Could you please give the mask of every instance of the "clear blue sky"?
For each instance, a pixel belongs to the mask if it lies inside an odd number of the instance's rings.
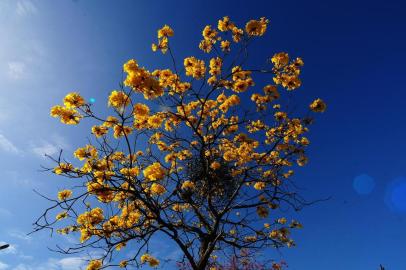
[[[180,57],[195,54],[201,29],[207,24],[213,24],[224,15],[228,15],[237,22],[244,23],[249,19],[265,16],[270,19],[270,30],[260,43],[265,57],[282,50],[306,60],[302,78],[305,85],[297,92],[297,103],[321,96],[328,104],[328,111],[318,119],[311,132],[310,164],[296,174],[295,179],[309,200],[331,196],[331,200],[311,206],[296,214],[296,218],[304,223],[305,229],[294,235],[298,246],[278,253],[269,253],[269,257],[286,259],[290,270],[363,270],[376,269],[381,262],[390,270],[406,269],[405,243],[406,211],[406,91],[404,82],[406,57],[405,16],[406,3],[402,1],[307,0],[273,1],[113,1],[90,0],[63,1],[5,0],[0,3],[0,240],[12,244],[12,248],[0,253],[0,270],[77,270],[81,264],[80,256],[62,257],[45,249],[57,243],[66,247],[72,238],[49,238],[44,232],[27,237],[33,221],[48,203],[32,193],[33,187],[50,196],[67,183],[61,178],[39,172],[40,164],[50,165],[41,155],[45,152],[55,154],[61,146],[69,152],[86,143],[88,123],[79,128],[61,125],[58,121],[49,117],[49,107],[60,102],[65,93],[74,90],[80,91],[86,98],[95,97],[97,108],[103,109],[108,92],[117,87],[121,77],[121,66],[127,59],[134,58],[151,70],[168,62],[150,51],[150,44],[155,40],[156,30],[166,23],[175,29],[174,45]],[[156,243],[163,257],[172,252],[170,244]]]

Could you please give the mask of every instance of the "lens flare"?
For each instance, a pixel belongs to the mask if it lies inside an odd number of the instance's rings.
[[[96,99],[95,98],[91,98],[89,99],[90,103],[95,103],[96,101]]]
[[[390,209],[395,212],[399,212],[406,213],[406,177],[399,177],[395,179],[388,185],[388,187],[386,191],[385,202]]]
[[[366,174],[362,174],[355,177],[353,183],[353,187],[356,192],[361,195],[366,195],[370,194],[373,190],[375,186],[375,181],[373,178]]]

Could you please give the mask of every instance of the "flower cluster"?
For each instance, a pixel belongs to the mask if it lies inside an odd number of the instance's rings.
[[[152,50],[154,51],[161,50],[164,54],[167,52],[168,48],[168,37],[172,37],[174,34],[174,32],[172,28],[167,25],[165,25],[160,29],[158,31],[158,44],[153,43],[152,46]]]

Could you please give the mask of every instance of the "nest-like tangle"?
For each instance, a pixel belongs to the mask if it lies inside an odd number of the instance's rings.
[[[185,192],[184,196],[194,196],[198,200],[206,200],[209,196],[213,203],[217,205],[228,201],[236,190],[239,183],[239,179],[231,175],[231,166],[224,162],[220,162],[220,167],[217,169],[210,168],[208,159],[198,157],[194,157],[188,161],[185,172],[188,180],[192,181],[195,185],[193,192]]]

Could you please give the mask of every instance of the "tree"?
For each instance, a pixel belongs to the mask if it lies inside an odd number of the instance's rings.
[[[226,16],[218,21],[217,30],[208,24],[203,30],[203,39],[198,46],[206,55],[206,61],[192,56],[183,59],[183,65],[179,65],[169,41],[175,32],[167,25],[158,30],[158,42],[152,45],[152,50],[168,53],[173,65],[173,69],[158,69],[151,72],[131,59],[123,67],[126,77],[119,90],[112,91],[108,99],[108,105],[114,114],[104,117],[96,115],[91,104],[76,92],[66,94],[62,105],[53,106],[50,116],[59,117],[63,124],[75,125],[87,117],[97,122],[91,129],[94,138],[88,144],[72,153],[82,164],[76,166],[63,158],[61,152],[58,157],[49,157],[56,163],[56,167],[46,169],[58,175],[83,180],[74,184],[74,188],[59,191],[58,199],[48,198],[53,204],[36,220],[34,231],[46,228],[57,229],[57,233],[80,235],[80,245],[59,251],[70,253],[95,248],[103,249],[102,255],[89,261],[88,270],[111,266],[128,267],[132,265],[148,264],[153,267],[160,265],[159,259],[151,255],[150,239],[164,236],[172,240],[183,253],[182,261],[187,261],[194,270],[206,270],[215,253],[227,257],[238,257],[241,249],[249,252],[294,245],[289,231],[302,226],[297,220],[288,221],[278,209],[287,206],[299,209],[307,202],[297,193],[291,177],[296,166],[304,166],[307,161],[305,149],[310,143],[305,136],[312,121],[311,112],[323,112],[327,106],[321,99],[315,99],[302,114],[290,106],[290,95],[302,85],[299,77],[303,62],[301,58],[290,58],[286,52],[277,53],[261,67],[251,67],[248,51],[251,43],[266,33],[269,21],[264,18],[247,22],[244,28],[240,28]],[[132,256],[116,264],[113,254],[131,243],[137,243]],[[142,94],[145,102],[137,102]],[[272,219],[267,217],[272,211]],[[55,216],[55,211],[62,211]]]
[[[230,257],[227,261],[219,261],[215,256],[209,264],[209,269],[222,270],[279,270],[286,269],[287,265],[285,261],[277,262],[273,261],[269,261],[259,260],[256,258],[249,255],[245,250],[241,250],[240,256],[234,256]],[[190,270],[192,269],[189,263],[185,262],[181,263],[178,263],[179,270]]]

